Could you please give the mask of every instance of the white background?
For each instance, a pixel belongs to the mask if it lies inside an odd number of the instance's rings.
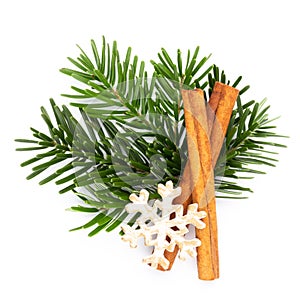
[[[231,299],[271,299],[276,296],[291,300],[300,299],[299,192],[298,176],[300,167],[298,156],[300,147],[299,136],[299,30],[300,26],[297,1],[210,1],[92,1],[17,1],[11,0],[0,3],[0,36],[1,134],[1,144],[0,269],[0,298],[5,300],[18,299],[102,299],[123,297],[127,299],[204,299],[208,300]],[[120,240],[117,231],[110,234],[104,233],[92,238],[87,238],[87,232],[68,233],[68,229],[87,221],[83,215],[64,211],[70,204],[70,195],[58,195],[56,186],[52,184],[41,187],[37,184],[38,180],[25,181],[30,169],[21,169],[18,164],[30,157],[30,153],[16,153],[13,138],[29,137],[29,126],[40,128],[42,123],[39,110],[40,105],[48,106],[48,97],[54,97],[59,104],[67,101],[58,95],[69,90],[70,79],[59,73],[58,69],[68,65],[66,57],[77,55],[76,42],[86,48],[91,37],[99,41],[103,33],[109,41],[117,40],[121,50],[130,45],[141,59],[148,61],[153,58],[162,46],[174,52],[179,47],[184,50],[202,45],[202,55],[213,53],[212,61],[224,68],[231,77],[242,74],[252,88],[247,97],[259,100],[267,96],[271,105],[271,114],[283,116],[277,123],[279,132],[290,136],[287,149],[280,150],[278,168],[268,168],[268,175],[260,176],[253,180],[252,186],[255,191],[246,201],[218,201],[221,271],[221,278],[213,282],[204,282],[197,279],[195,260],[190,259],[187,263],[177,262],[172,271],[167,273],[157,272],[142,264],[141,260],[145,253],[142,249],[133,250]]]

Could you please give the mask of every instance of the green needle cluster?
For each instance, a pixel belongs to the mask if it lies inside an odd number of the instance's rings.
[[[274,138],[282,136],[275,133],[274,119],[269,119],[266,100],[259,102],[253,100],[245,102],[241,99],[250,86],[240,88],[241,76],[232,82],[228,80],[226,74],[215,65],[207,64],[210,56],[199,58],[199,46],[194,52],[188,51],[184,58],[180,49],[173,60],[164,48],[158,55],[158,61],[150,60],[154,69],[149,76],[145,68],[145,63],[133,55],[130,46],[122,60],[115,41],[112,46],[103,39],[101,49],[97,47],[95,42],[91,40],[91,56],[80,48],[80,54],[76,59],[68,58],[74,68],[64,68],[59,71],[78,81],[78,86],[70,86],[74,93],[62,95],[74,99],[70,106],[79,111],[81,118],[77,120],[66,105],[60,107],[51,99],[51,116],[45,108],[41,106],[41,115],[48,128],[47,133],[31,128],[33,138],[15,140],[29,146],[16,149],[20,151],[35,151],[36,155],[20,165],[23,166],[34,165],[28,179],[44,175],[40,185],[53,181],[61,187],[60,193],[71,191],[77,195],[81,204],[70,209],[93,214],[92,220],[76,229],[93,227],[90,236],[102,230],[111,231],[123,222],[133,224],[138,215],[130,219],[124,209],[125,205],[129,203],[129,195],[143,188],[150,190],[152,199],[158,196],[156,192],[157,183],[171,180],[176,184],[179,180],[187,158],[186,136],[183,109],[180,89],[202,88],[208,100],[216,81],[237,87],[240,91],[236,106],[231,117],[224,146],[215,169],[215,179],[217,196],[221,198],[245,198],[244,193],[251,191],[241,179],[250,179],[254,174],[264,174],[259,165],[274,166],[276,154],[272,149],[285,146],[274,142]]]

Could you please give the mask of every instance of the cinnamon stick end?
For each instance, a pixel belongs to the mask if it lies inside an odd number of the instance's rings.
[[[237,96],[239,92],[239,90],[233,87],[220,82],[216,81],[213,90],[214,88],[215,92],[219,92],[223,90],[229,91],[236,95]]]

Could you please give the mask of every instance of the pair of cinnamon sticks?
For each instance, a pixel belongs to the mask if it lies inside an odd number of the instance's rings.
[[[219,278],[219,264],[217,223],[216,206],[214,184],[214,169],[221,150],[234,105],[239,93],[237,89],[216,81],[209,101],[206,105],[202,89],[188,90],[182,90],[182,95],[184,107],[189,159],[184,170],[180,185],[182,189],[182,193],[178,198],[173,201],[177,204],[183,204],[185,210],[190,203],[198,203],[199,210],[203,210],[207,213],[205,229],[196,230],[196,235],[201,241],[201,246],[197,248],[198,278],[205,280],[213,280]],[[165,257],[169,260],[170,264],[168,270],[171,269],[177,255],[178,247],[172,252],[165,251]],[[163,270],[160,266],[158,269]]]

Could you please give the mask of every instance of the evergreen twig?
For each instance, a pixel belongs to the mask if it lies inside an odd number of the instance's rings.
[[[123,211],[130,194],[142,188],[150,189],[154,198],[157,181],[165,182],[171,179],[176,183],[179,179],[187,157],[183,110],[180,88],[202,88],[208,100],[216,80],[238,88],[243,77],[238,77],[232,84],[225,73],[215,65],[206,66],[210,55],[199,59],[199,46],[192,54],[189,50],[186,59],[182,58],[182,53],[179,49],[175,59],[163,48],[158,55],[158,61],[151,60],[154,70],[151,79],[145,69],[145,63],[132,56],[132,51],[129,47],[122,61],[115,41],[111,48],[103,36],[101,52],[92,39],[92,58],[79,47],[81,53],[76,59],[68,58],[74,67],[60,69],[61,72],[77,80],[80,85],[70,87],[76,94],[62,94],[77,101],[70,104],[79,110],[83,121],[79,123],[65,104],[60,109],[52,99],[50,101],[53,117],[42,106],[41,115],[48,128],[48,132],[41,132],[31,127],[33,139],[19,139],[15,141],[29,145],[16,150],[21,151],[39,151],[34,157],[22,163],[21,166],[33,165],[32,172],[27,178],[31,179],[43,173],[51,167],[56,167],[56,171],[41,179],[40,185],[55,180],[56,185],[63,186],[59,193],[73,191],[84,204],[70,209],[95,215],[90,222],[75,229],[95,227],[89,235],[93,235],[104,229],[111,231],[125,220],[129,224],[133,224],[134,220],[127,220],[127,213]],[[215,182],[219,198],[245,198],[244,193],[252,190],[241,185],[241,178],[250,179],[255,174],[263,174],[260,165],[274,166],[276,153],[269,150],[275,147],[286,147],[273,141],[281,136],[272,131],[277,127],[269,124],[275,120],[270,119],[267,113],[269,108],[264,101],[259,102],[252,100],[243,104],[242,96],[250,87],[245,85],[240,91],[236,107],[231,117],[226,136],[225,150],[221,154],[215,169]],[[165,161],[165,169],[161,171],[161,163],[156,164],[151,161],[153,155],[163,156]],[[97,99],[91,103],[86,99]]]

